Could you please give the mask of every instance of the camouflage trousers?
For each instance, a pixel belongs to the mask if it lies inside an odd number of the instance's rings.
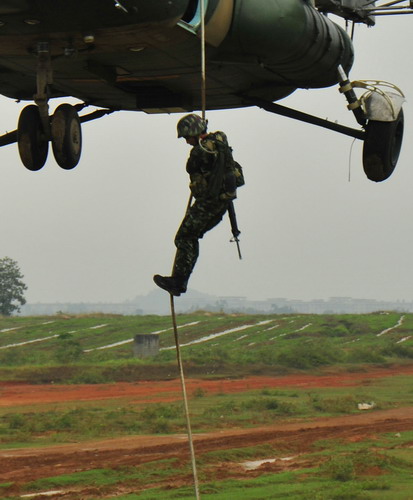
[[[228,208],[228,200],[202,200],[198,199],[194,203],[188,210],[179,228],[175,238],[175,245],[177,248],[172,275],[187,280],[192,272],[197,260],[199,253],[199,239],[203,237],[205,233],[217,225],[222,219]]]

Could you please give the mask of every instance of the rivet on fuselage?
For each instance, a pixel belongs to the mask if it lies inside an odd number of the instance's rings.
[[[95,36],[92,34],[86,34],[88,35],[84,35],[83,39],[84,43],[89,44],[91,44],[95,42]]]
[[[26,24],[32,26],[40,24],[40,20],[36,19],[25,19],[24,22]]]

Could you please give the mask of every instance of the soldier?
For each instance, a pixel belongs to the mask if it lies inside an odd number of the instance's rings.
[[[188,209],[175,237],[176,255],[171,276],[155,275],[153,279],[158,286],[175,296],[186,292],[188,280],[196,263],[199,253],[199,239],[203,237],[205,233],[217,225],[222,219],[228,208],[230,201],[236,198],[235,164],[226,136],[223,132],[218,132],[207,134],[207,122],[195,114],[189,114],[180,119],[177,125],[178,138],[184,137],[186,142],[193,146],[186,166],[186,170],[190,177],[190,191],[196,202],[188,205]]]

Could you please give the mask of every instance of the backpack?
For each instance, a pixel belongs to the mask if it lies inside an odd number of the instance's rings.
[[[208,189],[211,195],[217,196],[221,199],[231,200],[236,198],[236,189],[244,185],[245,181],[243,170],[240,164],[233,159],[232,149],[228,144],[226,136],[223,132],[215,132],[208,135],[206,139],[206,148],[213,149],[217,152],[214,175],[210,179]]]
[[[237,188],[243,186],[245,183],[245,181],[242,167],[241,166],[238,162],[234,160],[234,164],[233,166],[236,184],[236,186]]]

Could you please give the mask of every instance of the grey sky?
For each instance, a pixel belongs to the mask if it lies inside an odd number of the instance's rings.
[[[412,225],[413,147],[411,139],[413,132],[413,73],[409,57],[413,40],[411,16],[380,18],[375,28],[357,27],[355,40],[356,60],[350,79],[377,79],[390,81],[400,86],[409,100],[404,107],[406,123],[404,145],[397,169],[389,180],[379,185],[367,180],[362,169],[360,140],[355,142],[350,158],[351,138],[254,109],[207,113],[211,130],[222,129],[227,133],[237,159],[243,165],[247,184],[240,189],[236,207],[241,236],[243,260],[239,262],[235,245],[229,243],[230,229],[227,219],[201,241],[201,255],[190,283],[191,288],[217,295],[237,295],[252,298],[282,297],[303,299],[348,296],[363,298],[413,300],[413,230]],[[10,256],[19,262],[28,287],[28,302],[122,301],[154,290],[152,274],[170,274],[174,254],[173,237],[183,216],[189,194],[185,164],[189,149],[185,142],[176,140],[176,123],[181,115],[147,115],[140,113],[121,112],[83,126],[84,149],[80,164],[74,171],[64,172],[55,163],[51,153],[44,169],[33,174],[20,165],[16,145],[0,148],[2,188],[0,224],[2,239],[0,256]],[[355,127],[355,121],[336,88],[314,91],[299,90],[281,103]],[[0,131],[14,130],[22,105],[0,97],[1,108]],[[352,182],[347,182],[350,162]]]

